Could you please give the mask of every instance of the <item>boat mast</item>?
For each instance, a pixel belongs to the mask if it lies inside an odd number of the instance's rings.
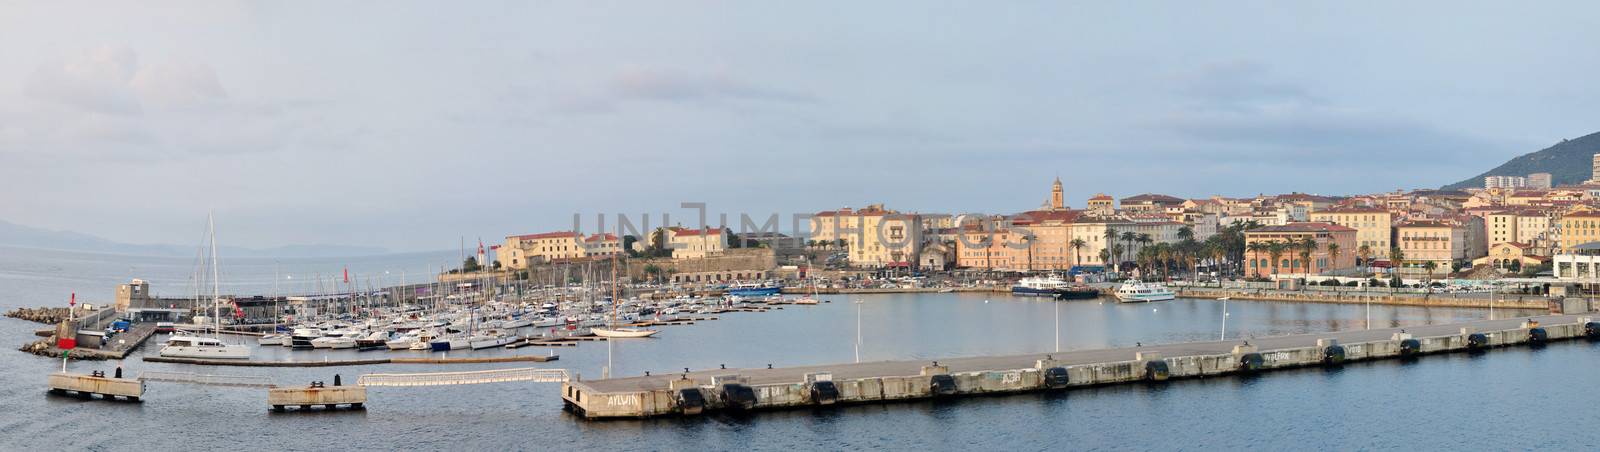
[[[613,253],[611,261],[611,280],[613,304],[612,321],[613,327],[617,322],[617,312],[619,299],[618,295],[617,274],[617,256]]]
[[[217,259],[216,238],[214,226],[214,217],[208,212],[208,228],[210,236],[210,248],[212,273],[213,291],[213,319],[215,327],[214,333],[216,338],[220,340],[220,317],[218,317],[219,311],[220,295],[219,272],[217,265]]]

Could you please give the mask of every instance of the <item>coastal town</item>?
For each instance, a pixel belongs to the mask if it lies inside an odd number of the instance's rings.
[[[1334,196],[1300,193],[1231,197],[1186,198],[1148,193],[1117,197],[1099,192],[1076,207],[1065,199],[1063,181],[1056,179],[1039,209],[1003,214],[958,214],[898,211],[881,204],[827,210],[808,215],[809,229],[793,234],[719,226],[661,227],[636,235],[559,231],[507,236],[503,243],[480,250],[473,262],[487,262],[489,272],[509,280],[534,278],[576,263],[617,259],[639,263],[625,266],[635,280],[691,285],[720,285],[778,280],[798,281],[821,278],[838,287],[877,283],[907,276],[1017,277],[1048,274],[1092,283],[1126,278],[1217,282],[1227,280],[1387,288],[1438,288],[1485,281],[1546,278],[1580,282],[1594,277],[1595,242],[1600,242],[1600,155],[1595,156],[1594,178],[1582,184],[1552,187],[1549,173],[1485,177],[1483,187],[1457,191],[1417,190]],[[1566,285],[1542,283],[1523,291],[1570,290]]]

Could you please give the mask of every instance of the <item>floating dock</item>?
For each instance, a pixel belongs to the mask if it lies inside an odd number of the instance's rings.
[[[563,383],[561,391],[565,409],[588,419],[637,418],[699,414],[711,410],[747,411],[803,408],[839,404],[859,404],[950,397],[1060,390],[1076,387],[1236,374],[1309,366],[1338,365],[1348,361],[1419,357],[1424,354],[1480,350],[1515,345],[1541,345],[1550,341],[1584,337],[1600,340],[1600,324],[1585,316],[1560,315],[1401,328],[1380,329],[1222,341],[1003,356],[942,359],[937,361],[894,361],[768,369],[724,369]]]

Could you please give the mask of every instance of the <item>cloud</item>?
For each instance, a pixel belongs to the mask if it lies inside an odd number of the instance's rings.
[[[1264,66],[1248,62],[1234,62],[1209,66],[1181,79],[1177,90],[1182,96],[1179,108],[1154,121],[1153,127],[1173,136],[1190,148],[1207,149],[1210,157],[1233,155],[1243,159],[1283,162],[1354,162],[1461,163],[1491,155],[1506,144],[1465,133],[1457,132],[1384,111],[1344,107],[1324,101],[1304,87],[1274,78]]]
[[[609,83],[610,92],[619,98],[679,102],[730,101],[748,101],[790,103],[801,103],[814,101],[812,97],[804,94],[785,90],[765,87],[739,80],[722,73],[699,74],[639,68],[633,68],[620,72]]]
[[[112,48],[108,47],[90,51],[66,61],[41,64],[30,75],[25,83],[24,93],[31,99],[52,105],[88,112],[117,115],[132,115],[141,113],[142,109],[135,92],[128,84],[138,72],[138,57],[132,50],[125,47]]]
[[[39,65],[24,81],[23,92],[30,105],[0,107],[0,155],[70,155],[99,157],[118,162],[179,159],[195,156],[273,151],[290,143],[300,122],[284,112],[284,106],[231,98],[216,72],[207,64],[189,61],[142,62],[137,52],[127,47],[102,47]]]

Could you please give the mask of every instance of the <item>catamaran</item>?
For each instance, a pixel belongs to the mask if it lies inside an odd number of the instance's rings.
[[[216,337],[208,338],[190,335],[185,333],[170,338],[158,353],[164,357],[240,359],[248,359],[252,353],[248,345],[227,344]],[[210,262],[213,291],[211,302],[213,309],[211,319],[213,323],[213,332],[220,335],[220,285],[219,278],[220,272],[217,266],[216,239],[213,219],[208,216],[208,227]]]

